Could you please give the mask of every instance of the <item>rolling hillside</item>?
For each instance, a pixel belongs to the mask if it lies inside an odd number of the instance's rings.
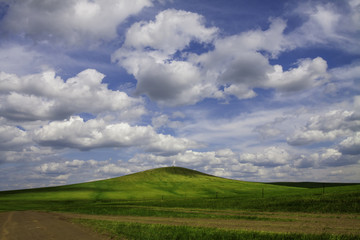
[[[260,183],[248,182],[226,179],[206,174],[196,171],[184,168],[176,167],[166,167],[141,172],[116,178],[92,182],[77,184],[56,187],[0,192],[1,199],[56,200],[132,200],[182,198],[200,198],[249,197],[261,197],[263,189],[268,192],[271,191],[272,194],[281,193],[290,189],[294,190],[293,187],[271,185]]]
[[[174,212],[165,209],[161,211],[156,207],[228,209],[267,211],[290,211],[313,212],[345,212],[352,213],[360,211],[360,185],[305,183],[262,183],[248,182],[221,178],[185,168],[175,167],[168,167],[149,170],[116,178],[85,183],[54,187],[0,192],[0,211],[30,210],[64,211],[97,214],[114,214],[152,216],[160,214],[173,217]],[[190,213],[180,213],[184,216]]]

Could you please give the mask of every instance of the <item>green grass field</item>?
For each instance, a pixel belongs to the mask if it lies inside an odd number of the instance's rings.
[[[169,226],[156,224],[122,223],[109,221],[79,220],[75,221],[87,226],[94,228],[97,232],[104,233],[111,237],[111,239],[119,239],[148,240],[156,239],[179,240],[249,240],[253,239],[260,240],[358,240],[359,236],[349,235],[314,234],[282,233],[259,232],[255,231],[231,230],[218,229],[202,227],[174,226]]]
[[[360,184],[300,183],[258,183],[232,180],[209,175],[192,170],[176,167],[168,167],[145,171],[117,178],[99,181],[55,187],[0,192],[0,211],[21,210],[41,210],[106,215],[147,216],[162,217],[197,218],[219,218],[235,219],[240,217],[235,215],[212,213],[213,210],[228,210],[252,212],[293,212],[316,213],[341,213],[358,214],[360,210]],[[267,220],[262,217],[245,214],[239,218],[258,220]],[[270,239],[293,239],[282,235],[276,236]],[[332,239],[322,236],[322,238],[298,238],[301,239]],[[257,237],[253,239],[267,239],[265,238]],[[241,238],[223,238],[227,239],[243,239]],[[277,221],[273,217],[270,221]],[[200,229],[192,231],[204,231]]]

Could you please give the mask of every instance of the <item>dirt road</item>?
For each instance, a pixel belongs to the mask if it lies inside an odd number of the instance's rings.
[[[64,218],[58,215],[43,212],[27,211],[23,211],[19,212],[12,212],[0,213],[0,239],[3,240],[104,240],[105,238],[94,233],[87,229],[64,220]]]
[[[353,234],[360,235],[360,220],[359,216],[343,214],[332,214],[286,213],[262,213],[254,213],[259,217],[266,216],[266,220],[227,219],[201,218],[150,217],[132,216],[110,216],[64,213],[59,213],[62,217],[71,218],[92,219],[125,222],[133,222],[149,224],[178,225],[201,227],[211,227],[229,229],[236,229],[274,232],[285,233],[303,233],[320,234],[324,233],[337,234]]]

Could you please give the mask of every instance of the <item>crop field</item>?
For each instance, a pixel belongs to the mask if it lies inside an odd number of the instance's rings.
[[[360,239],[360,184],[308,183],[275,183],[271,184],[247,182],[225,179],[178,167],[156,169],[112,179],[58,187],[0,192],[0,212],[21,211],[45,211],[60,217],[86,226],[113,239]]]

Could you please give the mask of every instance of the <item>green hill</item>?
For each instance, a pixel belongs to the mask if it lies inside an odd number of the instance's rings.
[[[262,195],[263,188],[275,194],[294,188],[284,186],[268,185],[261,183],[247,182],[222,178],[180,167],[166,167],[141,172],[120,177],[104,180],[85,183],[54,187],[12,191],[0,192],[1,199],[54,200],[93,200],[97,201],[116,200],[134,200],[174,198],[200,198],[249,197],[257,197]]]
[[[317,212],[358,212],[360,208],[360,185],[325,184],[321,183],[261,183],[241,181],[217,177],[189,169],[177,167],[168,167],[149,170],[116,178],[98,181],[54,187],[0,192],[0,211],[35,209],[42,210],[80,212],[84,213],[101,214],[160,215],[159,210],[151,207],[173,207],[221,209],[234,209],[264,211],[294,211]],[[164,214],[169,210],[165,210],[160,214]]]

